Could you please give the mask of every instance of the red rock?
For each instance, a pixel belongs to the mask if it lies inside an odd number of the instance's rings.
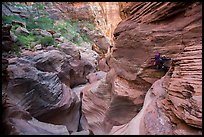
[[[55,125],[42,122],[39,121],[31,116],[28,112],[24,110],[14,102],[7,97],[5,96],[3,96],[3,100],[2,104],[3,108],[3,122],[2,120],[3,126],[3,134],[10,135],[52,135],[60,134],[64,135],[68,135],[69,133],[64,125]]]
[[[115,39],[115,46],[116,50],[114,50],[109,63],[112,69],[114,69],[117,75],[126,79],[137,79],[138,73],[142,78],[150,76],[152,74],[143,74],[146,72],[138,68],[146,68],[150,62],[150,58],[154,56],[155,52],[158,51],[167,56],[173,59],[173,63],[170,72],[166,75],[164,77],[163,85],[167,92],[162,101],[154,100],[146,111],[142,114],[139,113],[130,123],[116,127],[115,126],[110,134],[191,134],[201,134],[202,124],[201,110],[202,106],[199,102],[199,98],[201,97],[201,87],[202,83],[199,74],[201,74],[201,42],[202,44],[201,35],[201,26],[202,18],[201,9],[202,3],[149,3],[138,2],[134,3],[128,3],[123,10],[126,17],[117,27],[114,33]],[[138,133],[133,131],[135,124],[133,122],[136,117],[143,117],[143,121]],[[165,130],[156,117],[163,119],[166,123]],[[154,90],[154,95],[159,96],[158,91]],[[177,7],[177,10],[170,10],[176,7]],[[134,69],[137,64],[138,69]],[[153,102],[157,102],[155,107]]]

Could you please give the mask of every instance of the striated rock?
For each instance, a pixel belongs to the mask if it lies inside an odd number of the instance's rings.
[[[62,100],[70,103],[65,104],[64,106],[53,109],[52,109],[46,113],[42,115],[37,117],[39,120],[47,123],[51,123],[57,125],[65,125],[68,131],[71,132],[76,132],[78,129],[80,118],[80,105],[81,105],[75,93],[70,90],[72,89],[66,88],[68,89],[63,89],[67,92],[66,94]]]
[[[88,122],[89,128],[95,134],[148,134],[152,135],[161,134],[161,135],[168,134],[202,134],[202,119],[201,90],[201,50],[201,30],[201,3],[148,3],[133,3],[127,4],[130,13],[117,27],[114,33],[115,39],[115,43],[114,48],[111,53],[110,59],[106,60],[108,65],[110,65],[110,70],[106,76],[106,82],[110,83],[110,88],[105,90],[100,81],[94,82],[88,86],[83,91],[82,110]],[[172,65],[167,74],[161,73],[154,76],[155,71],[150,71],[151,59],[157,51],[172,59]],[[109,93],[106,99],[103,95]],[[151,83],[155,84],[150,88]],[[157,82],[163,75],[164,77]],[[147,79],[149,75],[151,79]],[[144,101],[145,94],[146,97]]]
[[[83,90],[82,109],[82,110],[88,122],[89,128],[95,134],[108,134],[113,126],[117,126],[129,122],[139,111],[140,110],[143,103],[145,93],[150,86],[145,82],[142,84],[146,84],[146,88],[145,86],[141,86],[139,85],[143,82],[139,80],[137,81],[128,81],[124,79],[117,76],[116,75],[114,71],[110,71],[106,76],[106,79],[102,79],[97,81],[95,79],[90,85],[86,86]],[[91,79],[91,75],[90,73],[90,77]],[[131,92],[126,92],[129,91]]]
[[[144,135],[148,134],[161,135],[165,134],[165,135],[169,134],[173,134],[172,133],[173,128],[167,117],[165,117],[164,113],[159,107],[161,106],[158,106],[158,102],[163,99],[166,95],[165,89],[162,86],[162,84],[164,80],[164,78],[162,78],[162,79],[155,82],[148,91],[145,97],[144,104],[141,110],[129,123],[122,125],[118,126],[114,126],[109,134],[135,135]]]
[[[202,3],[198,2],[191,3],[177,2],[131,2],[112,5],[100,3],[86,3],[80,2],[74,3],[70,2],[65,4],[59,3],[54,3],[55,6],[62,11],[68,11],[68,15],[64,12],[56,17],[71,18],[82,20],[94,20],[100,24],[101,28],[105,28],[103,33],[99,33],[96,31],[90,31],[86,28],[81,29],[96,41],[92,47],[96,52],[92,52],[88,44],[79,48],[75,45],[68,42],[63,43],[59,51],[55,49],[48,51],[37,52],[33,53],[27,52],[24,58],[9,60],[9,77],[11,80],[8,86],[8,94],[12,100],[29,112],[38,119],[51,123],[65,125],[71,134],[95,134],[156,135],[185,135],[189,134],[194,135],[202,135],[202,75],[202,45],[201,33],[202,31]],[[108,23],[104,19],[112,19],[111,23],[119,21],[111,18],[116,14],[104,14],[111,7],[121,11],[120,15],[124,20],[119,23],[114,33],[114,44],[112,50],[104,35],[104,31],[108,35],[113,27],[105,24]],[[166,74],[152,68],[151,59],[155,55],[156,51],[172,59],[170,68]],[[98,67],[105,72],[98,76],[101,72],[94,73],[98,64],[99,57],[96,53],[103,53]],[[50,10],[50,13],[54,13],[58,14],[59,10]],[[30,123],[34,126],[34,121],[29,116]],[[21,123],[15,119],[13,123]]]
[[[18,106],[7,97],[6,97],[4,93],[2,104],[3,108],[3,121],[2,121],[4,126],[3,127],[3,132],[4,134],[13,135],[58,135],[56,134],[65,135],[69,135],[69,133],[64,125],[55,125],[41,122],[31,116],[28,112],[24,110],[19,106]]]
[[[132,80],[140,78],[147,81],[152,81],[145,78],[152,75],[149,73],[145,73],[149,71],[144,71],[151,63],[151,59],[157,51],[166,56],[172,59],[172,66],[169,71],[164,80],[162,86],[167,91],[166,95],[162,97],[164,99],[154,100],[145,112],[141,112],[127,124],[121,125],[111,131],[110,134],[195,134],[201,134],[202,124],[202,106],[200,103],[202,78],[200,77],[202,68],[201,63],[202,58],[201,55],[201,42],[202,44],[201,35],[202,30],[201,28],[202,16],[201,11],[202,3],[189,3],[177,2],[173,3],[169,2],[162,3],[158,2],[137,2],[135,3],[128,3],[123,11],[128,13],[125,18],[117,27],[114,33],[115,39],[115,48],[110,59],[109,63],[116,72],[117,75],[128,80]],[[140,128],[135,129],[136,124],[141,117],[141,121]],[[161,125],[166,125],[165,128]],[[134,124],[134,119],[136,119]]]
[[[2,16],[7,16],[12,15],[12,13],[8,8],[6,4],[2,4]]]
[[[83,92],[82,105],[82,112],[87,120],[88,124],[88,129],[92,131],[94,135],[95,134],[103,134],[107,133],[105,123],[105,114],[108,108],[110,100],[110,84],[106,83],[105,79],[98,80],[100,81],[95,82],[84,88]]]
[[[87,130],[86,121],[83,115],[80,114],[80,110],[81,104],[79,99],[75,93],[69,88],[88,82],[86,76],[95,69],[89,61],[88,59],[87,62],[81,54],[79,49],[72,47],[74,45],[67,45],[57,50],[42,50],[34,52],[28,51],[27,52],[23,51],[22,57],[18,58],[13,58],[9,60],[8,71],[9,77],[9,81],[7,90],[8,96],[14,103],[21,107],[25,111],[29,112],[31,116],[41,121],[58,125],[64,125],[69,132],[75,132],[79,131],[79,125],[81,126],[81,130]],[[37,124],[39,127],[42,123],[35,123],[35,121],[30,121],[33,125]],[[23,130],[23,126],[19,127],[15,125],[19,130]],[[25,134],[32,134],[34,131],[29,131]],[[90,51],[85,51],[87,52],[83,52],[84,55]],[[28,122],[24,121],[25,125]],[[94,56],[90,59],[93,60]],[[19,121],[15,122],[18,123]]]
[[[38,56],[34,57],[36,68],[42,71],[49,72],[57,72],[57,74],[62,82],[72,87],[77,85],[82,84],[87,82],[86,75],[90,73],[90,72],[94,72],[95,69],[90,62],[83,60],[81,60],[81,55],[80,57],[79,52],[77,49],[73,49],[69,47],[65,47],[61,49],[63,50],[61,51],[69,51],[69,53],[67,52],[63,53],[56,50],[51,50],[51,51],[40,54]],[[78,52],[78,58],[77,56],[76,52]]]

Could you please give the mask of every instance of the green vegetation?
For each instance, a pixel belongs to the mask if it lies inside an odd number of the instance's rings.
[[[21,51],[20,50],[19,46],[15,44],[13,44],[13,49],[10,51],[13,52],[17,55],[19,56]]]
[[[88,28],[91,30],[94,30],[96,27],[93,22],[83,21],[82,23]]]
[[[34,42],[35,40],[34,36],[33,35],[33,34],[26,35],[18,34],[17,37],[17,42],[21,45],[22,45],[27,48],[33,48],[31,46],[31,42]]]
[[[50,46],[55,44],[53,43],[55,43],[53,38],[51,37],[42,37],[40,43],[41,41],[41,44],[45,46]]]
[[[60,34],[67,40],[79,46],[84,42],[91,43],[93,43],[92,42],[87,34],[81,32],[81,26],[85,26],[86,27],[90,30],[94,30],[95,28],[94,23],[92,22],[84,21],[64,20],[54,20],[49,17],[47,12],[45,12],[45,5],[41,3],[37,2],[36,2],[31,6],[27,6],[22,4],[18,4],[14,3],[15,7],[22,8],[20,9],[25,9],[28,16],[27,18],[21,18],[20,16],[16,15],[6,16],[2,16],[3,24],[11,24],[13,20],[26,23],[26,28],[30,33],[26,35],[16,32],[16,29],[21,25],[12,25],[11,33],[12,31],[17,37],[17,43],[19,43],[19,45],[24,45],[22,46],[29,48],[33,48],[30,43],[34,42],[38,44],[42,44],[44,46],[55,45],[53,46],[58,47],[56,42],[55,42],[54,38],[50,37],[45,37],[31,33],[31,30],[34,29],[53,30]],[[18,53],[19,49],[15,46],[14,51],[15,49]]]
[[[13,20],[18,21],[25,22],[20,16],[16,15],[12,15],[8,16],[2,16],[3,23],[6,24],[11,24]]]
[[[77,21],[69,20],[63,20],[59,21],[55,24],[53,28],[57,31],[61,33],[63,37],[66,37],[69,41],[74,43],[79,46],[81,43],[86,42],[91,43],[91,41],[87,35],[80,32],[80,25]],[[84,21],[83,23],[85,23]],[[89,26],[91,26],[90,24]]]
[[[27,28],[29,31],[36,28],[45,29],[53,29],[53,27],[54,21],[48,17],[40,17],[36,19],[34,18],[30,18],[26,19],[26,22]]]

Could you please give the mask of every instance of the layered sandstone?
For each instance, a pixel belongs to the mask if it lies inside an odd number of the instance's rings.
[[[152,102],[149,108],[145,108],[145,113],[137,115],[134,119],[139,119],[136,117],[141,117],[143,120],[137,129],[140,131],[134,133],[133,130],[138,123],[131,122],[126,125],[116,128],[110,133],[117,134],[201,134],[202,124],[202,106],[201,102],[202,94],[201,90],[202,86],[202,68],[201,64],[202,60],[202,12],[201,14],[202,7],[202,3],[188,3],[176,2],[172,3],[168,2],[164,3],[155,2],[151,3],[147,2],[143,2],[139,3],[129,3],[127,8],[125,8],[129,14],[129,16],[119,24],[114,33],[116,40],[115,50],[113,52],[110,62],[111,66],[116,70],[116,74],[127,79],[137,79],[138,76],[143,76],[144,70],[150,63],[151,57],[158,51],[162,54],[164,54],[172,59],[172,66],[170,70],[163,81],[163,83],[160,87],[165,89],[166,93],[163,97]],[[166,121],[170,125],[167,129],[159,128],[162,124],[161,120]],[[157,121],[155,117],[160,117],[161,121]],[[154,113],[154,109],[159,111]],[[160,90],[156,90],[154,91],[161,92]],[[157,105],[153,105],[155,102]]]
[[[86,121],[81,113],[81,100],[71,88],[87,83],[88,79],[85,77],[90,73],[96,71],[97,59],[97,53],[86,47],[78,47],[69,43],[63,43],[60,48],[46,49],[38,51],[34,51],[22,50],[21,57],[9,58],[8,66],[7,70],[8,74],[8,85],[4,87],[3,94],[8,95],[2,98],[6,101],[3,105],[4,109],[3,116],[4,114],[4,126],[6,134],[68,134],[74,132],[86,130]],[[8,102],[5,100],[11,100]],[[25,114],[27,117],[23,117]]]
[[[67,2],[69,3],[53,3],[57,10],[51,10],[50,13],[56,13],[56,18],[68,18],[72,17],[81,20],[86,20],[93,19],[97,22],[107,35],[112,34],[112,30],[120,19],[116,15],[115,21],[111,22],[116,11],[123,19],[118,25],[114,32],[114,43],[113,48],[109,49],[104,58],[99,64],[99,68],[107,72],[100,71],[95,73],[98,61],[95,52],[85,48],[77,48],[69,43],[62,44],[60,50],[56,49],[34,52],[27,51],[21,58],[15,59],[10,59],[8,65],[9,79],[7,95],[12,99],[10,103],[3,103],[4,109],[4,122],[8,134],[74,134],[111,134],[139,135],[144,134],[155,135],[198,134],[202,134],[202,69],[202,24],[202,4],[199,2],[194,3],[174,2],[143,2],[113,3],[104,3],[96,2],[82,3]],[[172,62],[169,72],[165,73],[151,68],[151,58],[155,56],[156,50],[170,58]],[[107,22],[115,25],[107,27]],[[108,12],[112,9],[115,9],[112,13]]]
[[[114,33],[115,39],[115,44],[113,48],[106,58],[106,64],[110,67],[105,80],[111,84],[111,89],[106,89],[98,87],[88,91],[84,90],[84,99],[90,96],[89,100],[82,100],[82,104],[83,112],[87,118],[90,129],[96,134],[149,134],[153,135],[160,134],[201,134],[202,124],[201,83],[201,69],[202,71],[201,62],[202,58],[201,45],[202,27],[201,23],[202,19],[201,8],[201,3],[145,3],[128,3],[124,9],[127,14],[125,18],[117,27]],[[162,71],[159,77],[156,75],[156,71],[150,68],[151,64],[151,59],[154,55],[158,51],[163,55],[169,57],[172,61],[170,69],[166,75]],[[109,99],[104,100],[104,94],[109,92]],[[98,96],[103,99],[98,102]],[[154,83],[151,88],[147,85]],[[120,109],[116,106],[120,103]],[[117,116],[111,112],[117,113]],[[89,92],[94,92],[91,95]],[[138,107],[139,103],[142,106]],[[130,113],[129,109],[133,110]],[[141,88],[135,88],[139,86]]]

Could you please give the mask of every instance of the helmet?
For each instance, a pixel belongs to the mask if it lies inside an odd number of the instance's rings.
[[[158,51],[155,56],[157,58],[161,57],[160,56],[160,53]]]
[[[164,55],[162,55],[162,58],[166,58],[166,56]]]

